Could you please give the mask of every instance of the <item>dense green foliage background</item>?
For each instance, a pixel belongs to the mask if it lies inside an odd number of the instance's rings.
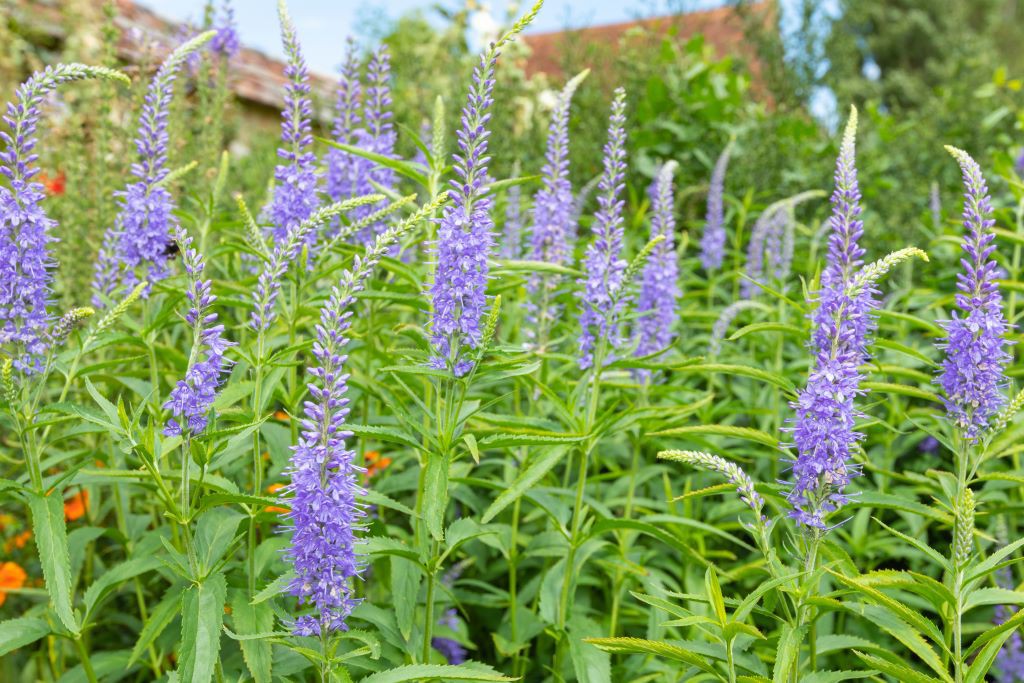
[[[933,380],[959,269],[960,173],[941,145],[965,147],[982,164],[993,190],[1006,318],[1018,325],[1024,312],[1024,185],[1012,166],[1024,142],[1021,47],[1011,38],[1015,2],[847,2],[835,23],[810,18],[785,47],[774,33],[751,34],[766,61],[764,95],[755,98],[746,66],[734,58],[716,58],[701,39],[658,38],[606,54],[565,54],[565,74],[601,63],[577,94],[571,117],[572,177],[577,190],[599,173],[611,88],[628,90],[627,259],[648,242],[649,200],[646,193],[657,163],[679,162],[676,199],[682,294],[676,343],[661,356],[619,359],[597,377],[576,365],[576,284],[595,206],[588,201],[582,214],[576,266],[550,269],[564,277],[560,301],[566,308],[551,350],[539,354],[524,346],[525,282],[538,263],[495,260],[489,294],[501,297],[495,335],[468,381],[426,370],[431,221],[417,221],[404,243],[409,259],[387,258],[356,301],[349,366],[353,445],[362,458],[387,458],[367,481],[369,565],[351,630],[335,641],[301,639],[287,633],[295,600],[284,594],[280,502],[268,488],[282,483],[305,397],[312,335],[331,287],[361,250],[345,243],[307,264],[292,264],[265,350],[247,325],[258,255],[233,195],[262,207],[275,163],[276,131],[249,137],[247,157],[220,154],[240,130],[234,105],[218,100],[216,80],[194,79],[175,93],[172,166],[199,163],[173,183],[182,221],[206,253],[227,335],[239,343],[214,427],[184,453],[180,441],[160,436],[163,402],[189,361],[181,274],[159,285],[149,300],[131,302],[115,320],[88,322],[56,356],[51,377],[39,387],[25,383],[0,412],[0,561],[23,566],[30,579],[0,604],[0,680],[952,681],[954,615],[964,614],[967,680],[984,681],[999,646],[1023,618],[994,627],[994,605],[1024,605],[1019,567],[1010,567],[1011,587],[997,587],[995,572],[1021,556],[1024,420],[1011,418],[979,446],[979,468],[970,481],[977,503],[970,571],[977,578],[953,600],[948,562],[957,512],[953,453],[957,447]],[[839,101],[837,120],[855,103],[861,110],[858,155],[869,261],[908,244],[926,250],[929,261],[905,262],[887,276],[872,363],[860,403],[863,477],[807,572],[806,541],[786,517],[783,480],[792,451],[783,430],[806,378],[811,294],[816,289],[825,247],[823,197],[797,208],[793,276],[761,293],[737,316],[716,356],[709,352],[712,326],[726,307],[737,301],[752,224],[770,204],[808,190],[831,191],[838,135],[809,112],[808,96],[826,84]],[[42,168],[66,174],[66,190],[46,201],[51,215],[60,220],[56,295],[60,311],[85,303],[92,260],[122,182],[140,98],[157,59],[129,68],[132,89],[85,83],[67,90],[40,146]],[[380,36],[392,50],[400,152],[408,159],[440,96],[449,150],[475,56],[465,41],[465,12],[440,30],[412,15]],[[557,80],[526,79],[520,45],[509,45],[499,65],[493,138],[494,178],[524,177],[525,196],[537,190],[549,113],[541,104]],[[69,2],[67,19],[97,40],[42,42],[23,27],[0,20],[0,93],[7,99],[28,71],[58,58],[117,66],[110,13]],[[698,263],[710,167],[729,140],[736,140],[726,184],[727,268],[709,276]],[[754,517],[722,477],[656,458],[665,449],[707,450],[741,464],[767,500],[767,539],[751,533]],[[70,498],[88,493],[82,516],[62,515],[60,499],[27,490],[26,448],[38,446],[48,486]],[[473,660],[485,663],[443,669],[430,635],[464,644]],[[447,163],[433,158],[427,184],[403,177],[401,191],[428,203]],[[182,511],[169,504],[184,479],[195,495]],[[812,615],[799,628],[784,616],[791,604]],[[1008,394],[1020,389],[1024,366],[1014,360]],[[928,206],[933,183],[943,201],[937,223]],[[630,370],[652,369],[658,380],[639,384]],[[864,75],[865,54],[881,69],[879,79]],[[498,230],[508,186],[498,192]],[[66,532],[67,555],[52,552]]]

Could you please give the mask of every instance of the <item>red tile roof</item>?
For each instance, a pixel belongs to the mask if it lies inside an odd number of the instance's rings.
[[[256,49],[244,47],[232,58],[230,86],[239,98],[263,106],[278,108],[283,104],[286,79],[283,73],[285,64]],[[128,63],[136,63],[143,55],[146,43],[155,39],[165,45],[172,45],[181,40],[180,25],[131,0],[117,0],[118,14],[116,22],[121,34],[118,49],[119,57]],[[34,30],[58,39],[64,39],[64,24],[59,0],[13,0],[19,19],[32,26]],[[333,81],[328,77],[313,73],[311,77],[314,90],[326,94],[333,91]]]
[[[700,33],[718,57],[737,55],[749,63],[755,75],[759,71],[755,50],[745,36],[744,17],[732,5],[709,10],[675,14],[636,21],[596,26],[574,30],[526,34],[522,40],[533,50],[526,63],[526,70],[529,75],[543,73],[563,79],[563,59],[567,51],[583,46],[599,44],[616,48],[635,33],[637,40],[649,39],[651,34],[662,36],[673,33],[684,41]],[[775,16],[773,2],[767,0],[747,5],[744,11],[766,24]]]

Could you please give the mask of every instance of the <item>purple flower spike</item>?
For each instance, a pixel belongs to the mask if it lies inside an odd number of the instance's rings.
[[[522,247],[522,208],[521,189],[519,185],[512,185],[508,190],[506,197],[506,208],[500,256],[504,259],[517,259],[521,257]]]
[[[530,241],[529,259],[567,266],[572,255],[570,238],[576,231],[573,224],[574,200],[569,174],[569,117],[572,98],[579,85],[589,72],[585,71],[569,81],[563,89],[552,114],[547,141],[546,162],[542,170],[543,187],[534,195],[533,223]],[[537,274],[530,277],[527,288],[529,293],[529,323],[527,333],[539,347],[545,346],[550,328],[559,317],[560,311],[553,301],[562,278],[549,274]]]
[[[391,69],[389,52],[386,46],[381,46],[371,57],[367,66],[366,87],[364,95],[363,127],[355,132],[356,144],[366,150],[388,158],[395,158],[396,135],[392,121],[392,100],[390,88]],[[375,186],[388,190],[396,185],[395,172],[391,169],[360,158],[358,180],[353,188],[355,196],[377,192]],[[386,222],[379,222],[368,226],[357,234],[356,241],[367,246],[374,238],[386,228]],[[359,207],[354,213],[353,220],[361,220],[379,210],[385,202]]]
[[[312,214],[319,204],[318,193],[319,174],[316,169],[316,158],[310,149],[312,145],[311,122],[312,110],[308,69],[291,19],[284,0],[280,0],[278,9],[283,43],[288,60],[285,72],[288,82],[285,87],[285,106],[282,112],[282,135],[278,155],[284,161],[276,166],[273,198],[263,212],[270,224],[269,232],[271,243],[283,242],[290,231]],[[311,247],[316,242],[317,233],[309,233],[306,244]]]
[[[229,59],[239,52],[240,44],[234,14],[234,10],[230,0],[224,0],[221,6],[221,12],[216,25],[216,34],[210,42],[210,49],[213,53]]]
[[[578,293],[581,300],[579,351],[579,366],[585,370],[594,364],[594,351],[599,339],[605,340],[610,351],[618,348],[622,342],[619,320],[625,301],[621,296],[613,302],[622,287],[626,263],[621,256],[623,237],[623,213],[624,201],[620,196],[624,187],[626,167],[625,90],[619,87],[614,94],[608,131],[608,139],[604,148],[603,172],[599,184],[598,208],[593,225],[594,241],[587,247],[584,270],[586,277],[578,280],[583,287]]]
[[[167,177],[168,110],[173,94],[173,86],[178,70],[185,61],[216,34],[212,30],[196,37],[176,49],[162,65],[150,83],[141,112],[135,146],[140,159],[130,167],[135,180],[117,193],[119,212],[112,227],[107,230],[94,270],[94,305],[103,306],[103,297],[109,297],[121,288],[131,290],[140,282],[154,283],[168,276],[168,246],[179,225],[174,213],[176,204],[169,190],[161,182]]]
[[[796,412],[794,426],[785,430],[792,433],[798,457],[792,464],[793,482],[787,498],[793,509],[790,514],[799,524],[818,529],[826,529],[825,516],[847,502],[843,491],[858,471],[850,462],[851,451],[863,436],[853,429],[856,415],[855,398],[861,394],[859,367],[868,360],[868,335],[874,325],[875,290],[867,285],[852,295],[847,290],[862,263],[863,250],[858,243],[863,231],[859,191],[855,163],[855,139],[857,116],[854,108],[848,122],[838,158],[832,202],[831,231],[827,264],[822,274],[816,309],[812,314],[811,346],[816,356],[806,386],[791,405]]]
[[[300,437],[286,472],[291,481],[284,491],[291,509],[287,519],[292,534],[287,556],[296,574],[289,586],[289,593],[298,597],[300,605],[313,605],[315,613],[298,617],[292,628],[296,635],[309,636],[345,629],[347,617],[358,601],[354,596],[353,580],[360,575],[366,563],[356,547],[360,521],[366,514],[360,498],[365,492],[358,481],[363,469],[354,463],[354,453],[345,444],[352,434],[344,428],[348,413],[346,357],[344,351],[349,342],[346,335],[351,325],[352,305],[372,271],[402,234],[435,210],[441,201],[440,197],[401,224],[391,226],[361,255],[356,256],[350,269],[344,272],[320,313],[312,353],[317,365],[310,368],[309,398],[305,403]]]
[[[468,658],[467,650],[456,640],[444,637],[434,637],[431,641],[431,646],[445,657],[449,665],[457,665],[465,663]],[[458,611],[453,608],[446,611],[442,617],[438,622],[439,625],[445,626],[454,631],[458,629],[459,624]]]
[[[673,178],[676,164],[670,160],[661,167],[649,191],[652,201],[651,238],[663,236],[664,240],[655,246],[641,273],[641,282],[636,309],[638,317],[634,333],[636,344],[635,355],[640,358],[666,349],[673,341],[677,302],[680,295],[677,255],[674,245],[675,228]],[[649,371],[641,370],[633,374],[639,379],[645,381],[651,377]]]
[[[346,57],[342,66],[336,91],[335,114],[332,130],[333,139],[338,143],[352,145],[356,143],[357,128],[361,120],[359,106],[362,86],[359,74],[360,67],[357,50],[354,42],[350,37],[347,42]],[[370,162],[353,154],[337,148],[330,148],[326,154],[327,168],[324,180],[326,192],[331,199],[336,202],[372,192],[372,188],[367,181],[366,172]]]
[[[185,317],[186,322],[193,327],[195,348],[184,379],[178,381],[163,409],[172,411],[173,417],[168,420],[163,431],[165,436],[194,436],[203,432],[207,426],[209,414],[225,372],[229,369],[232,362],[224,358],[224,351],[235,344],[223,338],[224,326],[217,324],[218,316],[210,310],[217,297],[211,293],[211,280],[202,280],[205,264],[202,255],[191,247],[192,240],[180,228],[175,236],[182,250],[184,267],[189,279],[189,287],[186,294],[191,307]]]
[[[731,150],[731,143],[723,150],[715,164],[709,185],[707,200],[707,209],[705,229],[701,241],[701,261],[705,270],[709,272],[719,269],[723,264],[726,239],[726,233],[724,223],[724,206],[723,202],[725,177]]]
[[[744,298],[750,298],[760,290],[759,285],[767,285],[771,279],[782,280],[788,275],[792,257],[792,230],[790,210],[784,205],[776,205],[765,210],[757,220],[752,231],[747,253],[746,274],[749,279],[741,282],[741,293]]]
[[[47,216],[41,205],[45,195],[43,184],[33,180],[39,169],[34,166],[38,156],[34,151],[38,141],[36,135],[43,98],[61,84],[92,77],[125,78],[113,71],[76,64],[59,64],[35,73],[16,90],[14,102],[8,104],[3,119],[11,132],[0,131],[0,173],[9,180],[10,188],[0,186],[0,346],[12,345],[13,367],[29,374],[41,370],[43,357],[48,349],[48,328],[52,319],[48,309],[54,262],[50,252],[50,244],[56,240],[51,233],[57,223]]]
[[[946,147],[961,166],[965,188],[963,216],[963,224],[966,230],[962,245],[965,257],[961,262],[965,271],[958,275],[957,313],[942,325],[947,334],[940,346],[946,352],[939,381],[944,391],[947,413],[956,428],[969,440],[975,440],[989,425],[990,419],[1005,403],[1004,389],[1007,383],[1005,368],[1010,359],[1005,337],[1009,327],[1002,311],[1002,300],[996,280],[998,265],[991,256],[995,249],[992,210],[986,182],[977,163],[967,153],[954,148]]]
[[[455,174],[452,184],[452,202],[445,210],[440,220],[436,245],[436,270],[431,290],[433,315],[430,327],[433,350],[430,367],[450,370],[457,378],[464,375],[473,367],[466,351],[478,348],[482,332],[480,324],[486,300],[486,289],[489,270],[488,262],[493,246],[493,222],[490,212],[492,201],[484,186],[487,178],[490,108],[493,102],[494,72],[498,52],[492,49],[483,55],[474,71],[468,101],[462,112],[462,124],[457,136],[460,153],[453,155]]]

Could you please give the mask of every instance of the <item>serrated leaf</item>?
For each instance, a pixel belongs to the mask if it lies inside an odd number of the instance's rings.
[[[359,683],[402,683],[410,681],[420,681],[433,679],[467,681],[508,682],[519,680],[517,678],[509,677],[496,673],[489,667],[482,665],[472,665],[468,663],[460,665],[440,665],[418,664],[407,665],[376,673],[364,679]]]
[[[245,515],[239,511],[221,507],[212,509],[202,514],[197,523],[195,538],[196,553],[201,571],[206,572],[210,571],[223,556],[234,539],[237,528]]]
[[[145,651],[149,648],[170,624],[181,608],[180,586],[171,586],[165,593],[165,597],[155,608],[151,610],[134,646],[128,661],[129,666],[140,659]]]
[[[703,657],[691,651],[666,642],[627,637],[615,637],[613,638],[586,638],[586,642],[610,653],[627,654],[647,654],[656,656],[660,658],[686,663],[708,673],[717,675],[714,669],[707,663]]]
[[[251,600],[251,604],[256,605],[264,602],[283,592],[295,577],[294,571],[288,571],[277,577],[255,595]]]
[[[207,683],[212,679],[215,667],[219,659],[221,629],[223,624],[224,610],[227,588],[225,576],[219,572],[209,576],[200,584],[190,586],[182,596],[182,624],[178,671],[179,679],[193,683]]]
[[[525,469],[520,472],[511,486],[502,491],[486,510],[481,519],[483,523],[488,523],[538,482],[564,458],[567,448],[551,448],[546,450]]]
[[[787,623],[783,625],[778,642],[772,679],[773,683],[788,683],[792,676],[792,672],[799,662],[799,652],[806,630],[806,626],[796,629]]]
[[[688,436],[693,435],[702,436],[706,435],[721,436],[727,436],[756,442],[774,448],[778,448],[779,440],[776,436],[755,428],[726,425],[695,425],[675,428],[649,433],[648,436],[657,436],[661,437],[672,436]]]
[[[84,595],[85,614],[84,621],[88,622],[98,602],[121,583],[162,566],[162,562],[158,558],[150,556],[130,559],[108,570],[89,586]]]
[[[480,439],[478,443],[481,448],[510,448],[535,445],[551,445],[579,443],[586,436],[554,433],[540,433],[532,432],[516,433],[506,432],[498,434],[490,434]]]
[[[398,429],[387,427],[346,423],[345,429],[352,432],[356,436],[373,438],[385,442],[396,443],[413,448],[419,448],[420,444],[410,435]]]
[[[425,465],[423,515],[428,531],[434,539],[440,541],[444,539],[443,528],[444,518],[448,500],[449,460],[448,455],[434,452],[430,454]]]
[[[901,683],[941,683],[941,681],[919,672],[904,665],[892,662],[869,654],[854,650],[854,654],[857,656],[869,666],[882,672],[893,676]]]
[[[792,381],[783,375],[755,367],[736,364],[705,363],[683,365],[671,368],[675,374],[687,374],[691,373],[706,374],[720,374],[741,376],[762,381],[773,385],[790,394],[795,394],[796,389]]]
[[[47,497],[34,492],[27,497],[33,521],[33,530],[36,546],[38,550],[46,587],[55,611],[63,625],[74,634],[79,634],[79,626],[72,607],[72,580],[63,502],[62,498],[55,492]]]

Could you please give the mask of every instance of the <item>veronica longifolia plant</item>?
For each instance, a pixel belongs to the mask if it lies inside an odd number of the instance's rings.
[[[131,289],[140,282],[153,283],[168,276],[169,246],[178,228],[178,221],[174,214],[176,204],[165,182],[170,172],[167,167],[168,111],[173,94],[173,85],[178,71],[187,60],[216,35],[214,30],[199,35],[177,48],[164,62],[150,83],[140,117],[138,135],[134,143],[140,159],[132,165],[133,181],[117,194],[120,210],[114,225],[108,229],[94,268],[94,304],[100,306],[120,288]]]
[[[429,365],[435,369],[450,370],[457,378],[465,375],[473,367],[468,351],[478,348],[481,337],[481,319],[486,299],[486,290],[493,239],[493,220],[490,214],[492,201],[484,185],[487,178],[489,123],[497,50],[492,50],[482,56],[475,69],[467,103],[462,113],[462,125],[458,133],[459,153],[454,157],[455,177],[452,182],[453,200],[440,219],[436,244],[436,269],[431,290],[433,314],[430,327],[433,350]]]
[[[608,349],[614,350],[621,345],[620,315],[626,303],[624,297],[616,296],[623,285],[623,276],[627,264],[621,257],[623,234],[623,201],[620,196],[624,186],[626,166],[625,91],[620,87],[614,93],[603,163],[604,169],[598,186],[600,193],[598,197],[599,208],[594,220],[594,240],[587,248],[584,269],[588,276],[578,282],[584,287],[577,293],[581,300],[579,350],[579,366],[585,369],[593,366],[595,346],[602,340]]]
[[[17,89],[15,102],[9,103],[3,119],[11,132],[0,132],[5,149],[0,154],[0,171],[10,182],[10,189],[0,186],[0,347],[8,347],[14,368],[30,373],[39,371],[49,344],[47,331],[53,319],[48,309],[54,263],[50,251],[56,222],[47,216],[41,205],[45,195],[43,185],[34,180],[39,171],[36,162],[37,129],[42,101],[45,95],[64,83],[90,78],[118,79],[127,82],[124,76],[112,70],[75,64],[60,64],[36,73]]]
[[[844,490],[858,470],[851,462],[851,451],[863,436],[853,428],[856,415],[855,398],[862,393],[860,367],[868,357],[868,333],[874,325],[872,314],[877,305],[873,286],[868,285],[852,296],[848,289],[863,262],[864,249],[858,244],[863,228],[855,159],[856,110],[852,111],[845,131],[836,168],[828,256],[812,317],[811,349],[814,353],[813,365],[806,385],[792,406],[797,413],[790,431],[799,456],[792,464],[793,482],[787,498],[792,506],[791,516],[800,524],[817,529],[826,529],[825,516],[846,502]]]

